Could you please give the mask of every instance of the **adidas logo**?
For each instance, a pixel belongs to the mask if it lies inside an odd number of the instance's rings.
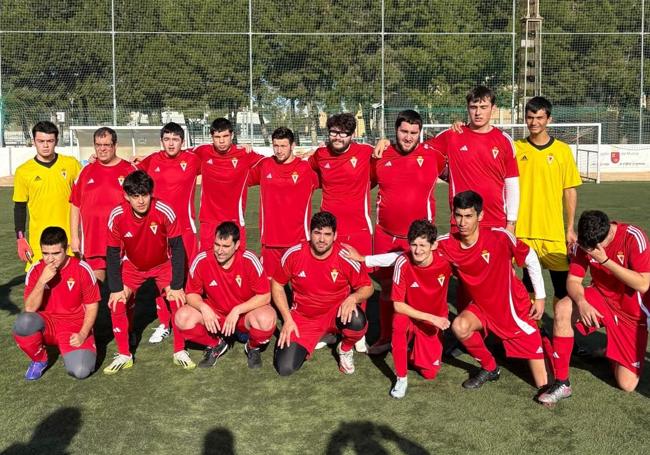
[[[301,271],[298,275],[298,277],[305,278],[306,278],[306,273],[303,271]]]
[[[36,176],[35,181],[41,181],[42,180],[40,176]]]
[[[325,169],[330,169],[330,164],[328,163],[327,162],[324,166]]]
[[[631,363],[632,366],[636,368],[640,368],[640,362],[639,361]]]
[[[460,151],[468,151],[468,147],[465,145],[463,145],[460,149]]]
[[[160,168],[158,167],[157,166],[154,170],[154,172],[161,172]]]
[[[91,180],[88,180],[87,184],[90,184],[95,183],[93,178],[89,179]]]
[[[528,159],[526,155],[524,155],[521,159],[521,161],[528,161]]]
[[[210,158],[211,159],[207,160],[207,163],[211,165],[213,164],[213,160]]]
[[[272,178],[272,174],[270,173],[266,175],[267,180],[268,179],[271,179]]]
[[[558,359],[561,357],[556,353],[558,352],[553,352],[553,358]]]
[[[393,162],[389,161],[385,164],[385,167],[392,167],[392,163]]]
[[[113,332],[116,333],[121,333],[121,332],[120,328],[116,327],[114,329],[113,327]]]
[[[419,288],[419,284],[417,282],[413,282],[410,287],[413,288]]]
[[[134,235],[130,232],[127,232],[124,237],[127,238],[132,238],[133,236]]]
[[[438,366],[440,365],[440,361],[438,360],[434,361],[433,364],[434,366]]]
[[[539,354],[543,353],[543,350],[541,346],[540,345],[536,351],[537,354]]]
[[[212,280],[209,284],[209,286],[213,286],[211,287],[217,286],[217,282],[214,280]]]

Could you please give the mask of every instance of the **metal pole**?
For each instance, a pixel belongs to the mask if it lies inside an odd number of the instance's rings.
[[[115,6],[114,4],[115,0],[111,0],[111,30],[112,52],[112,79],[113,113],[113,126],[117,126],[117,109],[116,86],[116,61],[115,38]]]
[[[515,122],[515,82],[516,84],[515,75],[515,71],[516,65],[515,61],[516,55],[516,14],[516,0],[512,0],[512,36],[511,43],[512,49],[511,72],[511,86],[512,88],[511,93],[511,122]]]
[[[645,5],[645,0],[642,0],[641,7],[642,7],[641,22],[641,41],[640,76],[640,89],[639,112],[639,129],[638,142],[639,144],[643,143],[643,120],[644,98],[644,27]]]
[[[380,126],[379,130],[381,139],[385,137],[385,2],[386,1],[382,0],[381,5],[381,119]]]
[[[4,119],[3,114],[4,108],[4,104],[2,88],[2,35],[0,32],[0,147],[4,146]]]
[[[249,8],[249,113],[249,123],[248,127],[249,131],[249,140],[252,147],[253,144],[253,106],[254,102],[253,83],[253,53],[252,44],[253,40],[252,27],[252,0],[249,0],[248,4]]]

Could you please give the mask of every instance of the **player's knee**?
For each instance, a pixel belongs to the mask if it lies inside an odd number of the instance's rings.
[[[570,323],[571,318],[573,309],[573,305],[572,300],[568,297],[566,297],[561,299],[554,303],[554,320],[556,324],[558,323],[562,324],[566,323]]]
[[[44,329],[44,322],[41,316],[36,313],[32,312],[23,312],[18,315],[15,322],[13,327],[13,331],[16,335],[21,336],[28,336],[33,334]]]
[[[289,346],[282,349],[277,349],[275,355],[274,361],[276,370],[280,376],[289,376],[298,370],[302,365],[306,357],[307,353],[306,349],[293,341]]]
[[[440,369],[437,368],[433,369],[421,369],[419,372],[424,379],[427,380],[434,380],[437,375],[439,370]]]
[[[409,317],[405,315],[397,313],[398,314],[394,314],[392,324],[392,333],[398,335],[402,335],[406,333],[409,321]]]
[[[176,313],[174,319],[174,323],[178,329],[183,330],[188,329],[191,325],[191,311],[189,307],[185,306],[179,309]]]
[[[452,330],[456,337],[460,339],[466,339],[470,334],[470,325],[468,321],[462,316],[457,316],[452,323]]]
[[[94,371],[96,360],[96,354],[89,350],[80,349],[82,350],[76,350],[69,353],[64,356],[64,363],[67,373],[71,376],[77,379],[86,379]]]
[[[275,327],[277,318],[274,310],[269,306],[263,307],[258,312],[257,310],[251,322],[252,326],[260,330],[269,330]]]
[[[629,393],[635,391],[636,388],[639,382],[639,377],[638,377],[632,373],[628,374],[616,374],[616,381],[619,388],[624,391]]]
[[[70,367],[66,366],[66,370],[69,375],[77,379],[84,379],[88,377],[92,373],[93,369],[86,365],[75,365]]]
[[[345,324],[341,319],[337,317],[336,322],[338,330],[343,330],[360,331],[366,329],[367,319],[365,313],[360,307],[357,307],[356,312],[352,312],[352,317],[350,321]]]

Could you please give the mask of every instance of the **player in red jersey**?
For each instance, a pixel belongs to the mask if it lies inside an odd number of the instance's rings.
[[[632,392],[638,384],[645,358],[650,322],[649,288],[650,284],[650,253],[647,235],[636,226],[610,221],[607,215],[600,211],[584,211],[578,222],[578,245],[572,253],[567,284],[568,296],[557,302],[554,309],[553,357],[556,382],[538,398],[543,403],[552,404],[572,395],[569,379],[569,367],[574,335],[572,324],[585,336],[605,326],[607,336],[606,356],[612,363],[616,383],[622,390]],[[591,284],[585,288],[582,283],[588,270],[591,276]]]
[[[200,227],[200,249],[210,248],[213,243],[216,227],[224,221],[233,221],[239,226],[241,233],[241,248],[245,249],[246,244],[245,217],[247,197],[247,182],[250,170],[263,156],[233,144],[233,125],[227,118],[217,118],[211,123],[210,132],[213,143],[198,146],[193,150],[202,160],[201,170],[202,176],[201,206],[199,211]]]
[[[201,160],[194,152],[183,150],[184,142],[184,129],[173,121],[163,126],[160,132],[161,144],[163,149],[150,155],[139,163],[137,167],[148,173],[154,181],[154,197],[164,201],[171,206],[178,218],[178,223],[182,233],[182,237],[186,255],[186,265],[190,262],[196,252],[197,245],[195,217],[196,213],[194,202],[197,176],[201,173]],[[156,309],[160,324],[149,339],[149,343],[158,343],[168,336],[170,331],[171,314],[163,297],[156,297]],[[176,331],[174,339],[180,340],[180,335]]]
[[[165,203],[152,196],[154,184],[152,178],[142,170],[137,170],[126,177],[123,186],[126,201],[115,208],[110,214],[108,224],[107,269],[107,283],[111,292],[108,303],[111,314],[114,335],[118,351],[112,363],[104,369],[104,374],[114,374],[124,368],[132,367],[133,359],[129,349],[129,318],[127,311],[132,313],[133,302],[132,298],[144,281],[153,278],[159,291],[164,292],[172,307],[172,318],[180,306],[186,302],[183,287],[185,272],[185,253],[182,240],[182,234],[173,209]],[[179,363],[179,356],[187,355],[187,351],[178,350],[175,342],[174,362]]]
[[[508,357],[528,359],[535,384],[539,389],[547,384],[547,377],[540,333],[536,323],[543,315],[544,309],[545,293],[540,264],[534,251],[503,228],[478,229],[483,217],[481,195],[472,191],[457,193],[453,200],[453,213],[459,232],[439,237],[440,250],[452,264],[470,299],[470,303],[453,321],[452,328],[456,336],[472,356],[480,362],[481,370],[464,382],[463,387],[472,389],[479,388],[488,381],[496,381],[501,374],[494,358],[485,345],[483,338],[489,331],[502,340]],[[519,266],[526,265],[535,291],[535,301],[532,305],[525,287],[514,271],[512,263],[513,258]]]
[[[59,347],[67,373],[78,379],[86,378],[94,371],[96,359],[96,348],[92,329],[97,316],[100,294],[93,271],[87,263],[66,255],[68,243],[65,231],[59,227],[46,227],[39,238],[43,258],[31,267],[26,276],[24,296],[25,302],[24,312],[19,314],[13,326],[14,339],[20,348],[32,360],[24,376],[28,380],[36,380],[41,377],[48,364],[48,357],[44,345],[53,345]]]
[[[97,279],[102,282],[106,279],[106,257],[107,236],[106,227],[111,210],[123,200],[122,185],[126,176],[136,169],[132,164],[116,155],[117,145],[117,134],[112,128],[102,127],[95,131],[93,137],[96,160],[84,167],[73,185],[70,201],[71,248],[74,253],[81,254],[84,259],[92,268]]]
[[[259,368],[262,364],[260,348],[269,341],[276,327],[276,314],[270,304],[270,287],[268,278],[260,262],[253,252],[240,249],[240,231],[236,223],[227,221],[217,227],[213,248],[198,253],[192,262],[186,291],[188,304],[177,312],[175,322],[180,330],[185,341],[192,341],[206,346],[203,360],[199,363],[199,367],[206,368],[214,366],[218,358],[226,352],[228,344],[224,338],[231,337],[236,332],[249,334],[245,349],[249,368]]]
[[[370,160],[373,150],[371,146],[357,143],[353,141],[356,124],[355,116],[350,113],[340,113],[327,119],[328,139],[327,146],[318,148],[308,160],[318,174],[322,191],[321,210],[332,213],[337,219],[337,237],[340,242],[352,245],[363,255],[372,254],[372,240],[373,228],[370,216]],[[355,346],[359,352],[367,352],[365,337]],[[365,301],[361,305],[365,309]]]
[[[371,179],[373,186],[378,184],[376,230],[374,236],[374,255],[393,251],[402,252],[410,251],[407,237],[410,223],[417,219],[435,220],[436,203],[435,198],[435,186],[438,176],[445,166],[445,160],[442,154],[429,145],[419,143],[422,121],[421,115],[412,110],[406,110],[398,113],[395,123],[396,141],[386,149],[381,158],[371,161]],[[390,345],[393,305],[391,300],[392,268],[381,268],[372,276],[382,285],[379,299],[380,317],[380,339],[367,350],[371,354],[379,354],[389,349]]]
[[[318,177],[307,162],[298,158],[293,154],[294,142],[294,134],[289,128],[279,127],[272,134],[272,141],[274,156],[263,159],[252,168],[249,178],[249,185],[260,185],[260,199],[259,222],[261,241],[261,253],[262,263],[269,277],[273,276],[282,256],[290,246],[306,241],[309,236],[309,228],[308,223],[311,217],[311,207],[313,191],[318,187]]]
[[[351,375],[354,371],[353,347],[364,335],[367,329],[366,317],[359,304],[372,295],[373,290],[370,279],[361,264],[348,258],[337,240],[337,221],[331,213],[319,212],[313,216],[310,222],[310,239],[287,250],[281,261],[281,266],[277,268],[271,284],[273,300],[284,321],[275,352],[275,366],[280,376],[287,376],[297,371],[312,352],[322,336],[327,333],[341,333],[342,340],[337,347],[340,371]],[[290,310],[284,287],[288,283],[292,284],[293,302]]]

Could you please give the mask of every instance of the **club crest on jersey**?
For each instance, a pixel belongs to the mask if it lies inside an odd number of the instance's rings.
[[[71,277],[67,280],[67,286],[69,290],[70,291],[71,291],[75,284],[75,280]]]
[[[241,288],[242,283],[242,279],[240,275],[236,275],[235,280],[238,286]]]
[[[125,177],[123,176],[119,176],[117,179],[120,186],[122,186],[125,179]]]
[[[486,261],[485,262],[489,264],[490,256],[490,255],[489,251],[485,250],[484,249],[481,253],[482,258]]]
[[[238,163],[238,159],[237,158],[233,158],[231,161],[232,163],[234,168],[236,168]]]
[[[291,176],[292,180],[293,180],[294,184],[296,184],[298,179],[298,173],[294,171]]]
[[[494,157],[496,160],[496,156],[497,157],[499,153],[499,149],[496,147],[495,146],[492,150],[493,159]]]
[[[353,168],[356,168],[357,161],[358,161],[356,157],[354,155],[350,160],[351,165],[352,163]]]
[[[620,251],[617,253],[617,257],[619,261],[623,266],[624,263],[624,258],[625,260],[624,252],[622,251]]]
[[[445,282],[445,276],[444,274],[440,274],[437,278],[438,282],[439,282],[440,286],[443,286]]]
[[[150,225],[150,227],[151,231],[155,234],[157,234],[158,224],[154,222],[153,221]]]
[[[336,269],[332,269],[331,272],[331,277],[334,283],[335,281],[336,283],[337,278],[339,274],[339,273]]]
[[[67,178],[67,171],[66,169],[62,169],[61,172],[61,176],[62,174],[63,178]]]
[[[547,154],[547,160],[548,164],[552,164],[554,160],[554,158],[553,154],[549,154],[548,156]]]
[[[185,171],[187,166],[187,162],[185,161],[181,161],[180,163],[180,167],[181,167],[183,171]]]
[[[423,163],[424,159],[421,155],[419,156],[418,156],[416,160],[419,166],[421,167]]]

